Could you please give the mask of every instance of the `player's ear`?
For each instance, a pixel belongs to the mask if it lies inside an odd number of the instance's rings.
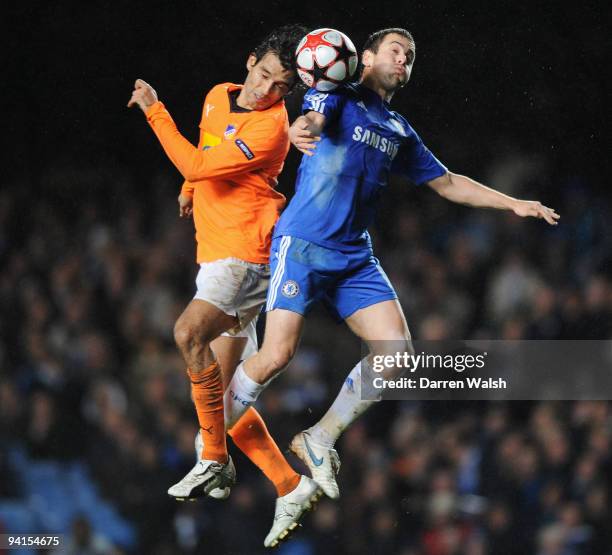
[[[246,67],[249,72],[257,63],[257,59],[254,53],[251,53],[248,58],[247,60]]]
[[[368,50],[365,50],[362,55],[362,65],[365,67],[370,67],[372,63],[373,55],[372,51]]]

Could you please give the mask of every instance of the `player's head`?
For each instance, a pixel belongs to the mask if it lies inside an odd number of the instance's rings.
[[[271,32],[255,49],[249,56],[247,62],[248,74],[244,84],[244,93],[248,104],[252,109],[261,110],[267,109],[291,91],[298,80],[297,75],[295,56],[295,50],[300,40],[308,32],[305,27],[298,25],[285,25]]]
[[[402,28],[389,28],[374,32],[368,38],[363,46],[362,63],[363,67],[362,79],[373,79],[383,88],[391,94],[396,90],[406,84],[410,77],[416,53],[414,40],[410,32]]]

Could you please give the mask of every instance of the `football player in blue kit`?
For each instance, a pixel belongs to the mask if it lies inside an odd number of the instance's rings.
[[[408,82],[415,58],[415,44],[410,32],[398,27],[375,32],[367,39],[362,57],[363,70],[359,83],[348,84],[326,94],[311,89],[304,97],[303,114],[291,125],[290,136],[292,143],[305,154],[299,168],[295,195],[277,223],[271,251],[271,279],[266,306],[267,320],[264,341],[261,350],[240,365],[230,385],[233,401],[225,407],[227,421],[237,420],[273,377],[285,368],[295,353],[306,316],[316,302],[321,301],[369,347],[371,356],[379,353],[386,341],[411,351],[410,332],[393,287],[374,255],[367,229],[374,217],[377,201],[392,174],[399,174],[418,185],[425,184],[450,201],[473,206],[511,210],[519,216],[541,218],[553,226],[559,217],[553,210],[536,201],[518,200],[489,188],[467,177],[450,172],[426,147],[407,121],[388,106],[393,94]],[[294,437],[290,447],[309,467],[315,480],[329,497],[337,499],[339,492],[335,477],[340,463],[333,445],[342,432],[375,401],[361,400],[361,360],[350,372],[332,406],[318,423]],[[292,510],[277,503],[277,511]]]

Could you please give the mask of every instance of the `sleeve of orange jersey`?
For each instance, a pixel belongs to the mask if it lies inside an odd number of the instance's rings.
[[[156,102],[146,113],[147,120],[158,138],[167,155],[187,181],[193,182],[205,179],[228,178],[257,169],[265,165],[272,158],[277,155],[282,143],[281,138],[286,131],[284,122],[271,117],[264,117],[255,120],[245,127],[234,140],[229,140],[207,150],[201,150],[195,147],[181,135],[169,113],[161,102]],[[237,141],[241,142],[246,151],[241,149]]]
[[[181,194],[193,198],[194,194],[195,184],[185,180],[181,188]],[[200,125],[200,139],[198,143],[198,149],[202,149],[203,145],[202,134],[202,129],[204,125],[205,114],[204,111],[206,104],[208,100],[208,94],[204,101],[201,120]]]

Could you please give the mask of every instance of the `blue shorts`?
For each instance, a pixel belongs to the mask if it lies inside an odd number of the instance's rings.
[[[271,280],[267,295],[266,312],[278,308],[296,312],[305,316],[320,299],[337,319],[344,320],[359,309],[388,300],[397,299],[397,295],[384,271],[370,249],[348,252],[326,248],[296,237],[284,236],[273,239],[270,260]]]

